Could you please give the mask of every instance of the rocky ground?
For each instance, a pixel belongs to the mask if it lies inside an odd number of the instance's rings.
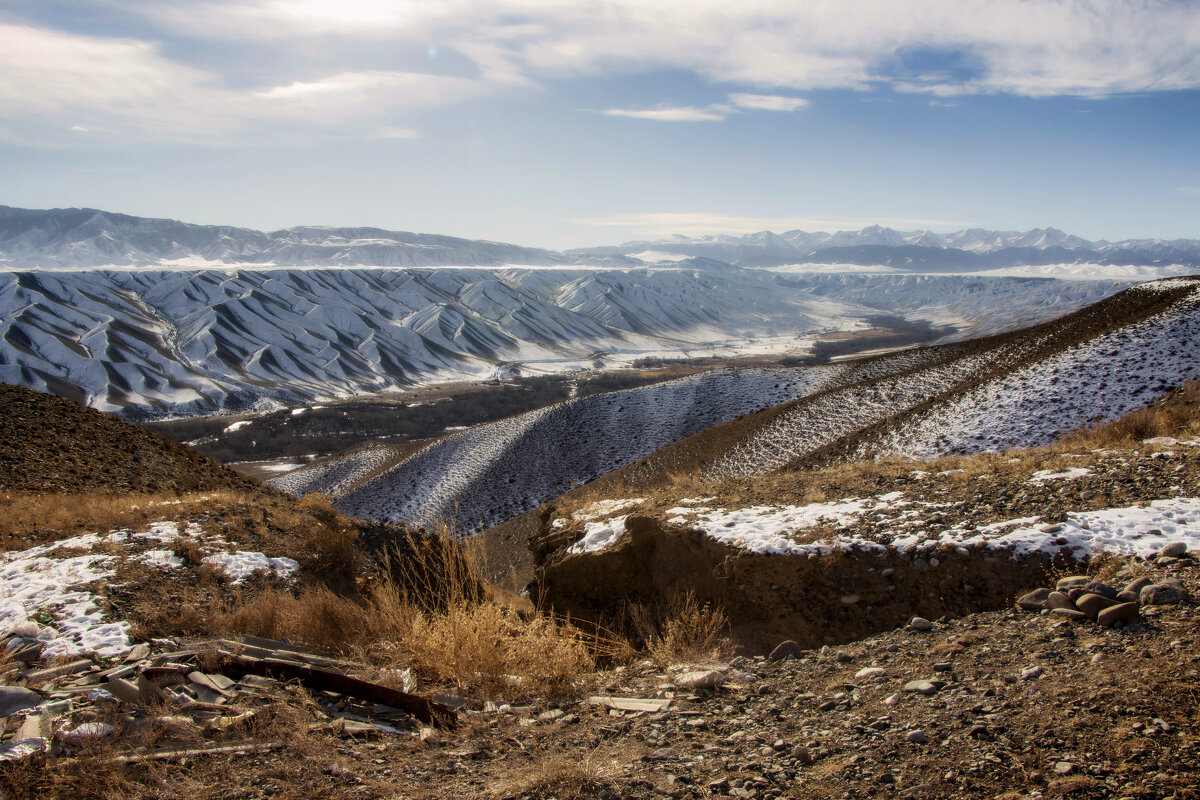
[[[913,624],[840,647],[811,651],[783,647],[778,656],[659,668],[648,662],[610,669],[590,678],[588,698],[563,704],[537,700],[521,706],[467,701],[454,731],[397,723],[393,708],[387,731],[360,724],[350,730],[329,728],[330,698],[293,683],[260,711],[260,742],[271,748],[113,766],[112,751],[89,756],[78,747],[35,767],[28,759],[0,767],[0,786],[10,797],[87,796],[77,772],[83,768],[105,777],[90,796],[233,798],[638,797],[966,797],[1193,798],[1200,794],[1200,658],[1196,649],[1200,617],[1193,601],[1200,591],[1200,568],[1189,556],[1156,562],[1105,563],[1102,577],[1115,590],[1134,580],[1155,585],[1177,581],[1179,589],[1141,607],[1141,621],[1107,627],[1052,611],[1012,609]],[[1062,579],[1064,593],[1079,586]]]

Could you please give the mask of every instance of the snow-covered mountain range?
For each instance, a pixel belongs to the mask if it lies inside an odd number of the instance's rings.
[[[394,388],[422,380],[484,377],[626,363],[642,355],[704,355],[749,352],[800,353],[818,332],[853,327],[856,320],[887,313],[950,327],[949,338],[979,335],[1049,319],[1121,290],[1119,281],[1070,281],[916,275],[791,275],[729,267],[718,269],[559,270],[555,269],[293,269],[221,271],[121,270],[0,272],[0,380],[66,396],[102,409],[135,414],[191,414],[316,401]]]
[[[1053,228],[1034,229],[1026,232],[988,230],[975,228],[944,234],[922,231],[902,232],[876,225],[858,231],[820,232],[813,233],[797,230],[778,234],[767,231],[746,235],[676,236],[663,239],[628,242],[620,245],[569,251],[573,255],[583,257],[632,257],[651,261],[704,257],[750,268],[812,263],[875,265],[927,271],[967,271],[1058,264],[1087,264],[1137,266],[1200,266],[1200,239],[1089,241]]]
[[[926,231],[902,232],[874,225],[858,231],[761,233],[737,236],[674,237],[562,252],[495,242],[369,228],[304,226],[269,232],[229,226],[195,225],[167,219],[152,219],[90,209],[29,210],[0,206],[0,269],[80,269],[102,267],[272,267],[368,266],[383,267],[505,266],[576,266],[625,268],[688,258],[701,258],[746,267],[815,263],[874,265],[924,271],[966,271],[1054,264],[1088,264],[1141,266],[1200,266],[1200,239],[1088,241],[1053,228],[1016,232],[972,228],[944,235]]]
[[[1140,279],[1200,271],[1200,241],[1089,242],[1049,229],[1020,234],[970,230],[948,235],[902,233],[877,227],[855,232],[681,238],[572,252],[370,228],[301,227],[271,232],[143,218],[88,209],[28,210],[0,207],[0,379],[131,414],[190,414],[308,402],[389,389],[419,381],[493,376],[625,363],[644,355],[798,354],[818,333],[853,328],[881,313],[948,327],[944,340],[982,335],[1050,319],[1101,299]],[[1057,274],[1071,281],[1028,280],[1042,274]]]
[[[270,232],[227,226],[197,225],[166,219],[145,218],[90,209],[29,210],[0,206],[0,267],[11,269],[77,269],[101,267],[163,267],[375,266],[384,267],[489,266],[509,265],[552,266],[579,264],[630,266],[642,263],[625,257],[578,256],[510,244],[369,228],[342,228],[305,226]]]

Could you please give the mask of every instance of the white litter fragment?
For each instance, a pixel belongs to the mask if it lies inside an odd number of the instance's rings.
[[[1082,467],[1055,472],[1054,470],[1042,470],[1032,473],[1027,483],[1038,484],[1053,480],[1074,480],[1092,474],[1090,469]]]

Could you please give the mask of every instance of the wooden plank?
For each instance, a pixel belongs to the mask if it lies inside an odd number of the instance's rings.
[[[592,696],[587,699],[587,704],[598,705],[618,710],[642,712],[660,712],[666,710],[671,704],[671,699],[651,698],[639,698],[608,696]]]
[[[244,659],[236,657],[228,657],[222,660],[220,672],[230,677],[240,678],[251,675],[287,680],[298,680],[310,689],[331,691],[371,702],[402,709],[426,723],[444,728],[457,728],[457,714],[447,706],[411,694],[335,672],[323,670],[289,661],[270,659]]]

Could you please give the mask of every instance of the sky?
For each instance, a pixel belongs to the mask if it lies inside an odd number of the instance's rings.
[[[0,5],[0,204],[31,208],[80,207],[268,230],[295,225],[365,225],[562,248],[682,235],[858,229],[871,224],[946,232],[972,226],[1013,231],[1051,225],[1088,239],[1200,238],[1200,4],[1146,0],[619,0],[588,2],[524,0],[4,0]]]

